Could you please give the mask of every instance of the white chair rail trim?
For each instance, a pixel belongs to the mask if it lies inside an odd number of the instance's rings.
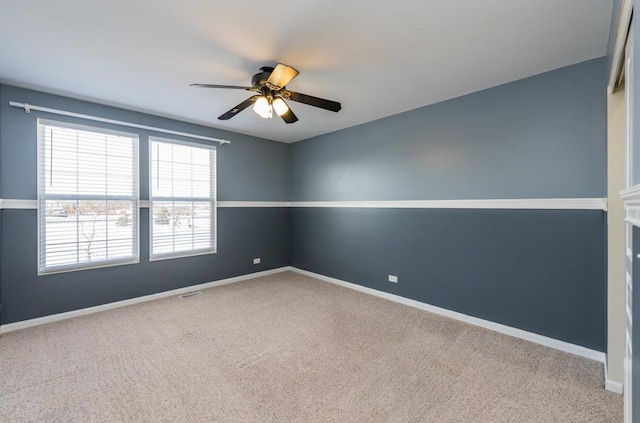
[[[217,207],[224,208],[287,207],[300,208],[380,208],[455,209],[504,209],[527,210],[607,210],[607,198],[549,198],[547,199],[481,199],[459,200],[411,200],[389,201],[314,201],[294,202],[272,201],[217,201]],[[23,199],[0,199],[0,209],[37,209],[37,200]],[[149,208],[149,200],[139,200],[140,208]],[[640,206],[640,191],[637,200]]]

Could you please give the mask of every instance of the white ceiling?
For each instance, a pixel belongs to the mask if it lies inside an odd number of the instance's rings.
[[[340,0],[254,0],[232,1],[198,0],[0,0],[0,81],[171,117],[274,140],[292,142],[366,122],[543,72],[605,55],[613,0],[406,0],[402,1]],[[279,119],[264,120],[248,109],[226,122],[215,119],[251,94],[240,90],[204,89],[189,87],[189,83],[209,83],[247,86],[259,67],[280,62],[296,67],[301,74],[286,87],[292,90],[338,101],[344,106],[337,114],[297,103],[289,102],[300,121],[289,126]]]

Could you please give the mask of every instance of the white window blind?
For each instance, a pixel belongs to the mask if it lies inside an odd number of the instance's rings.
[[[150,255],[152,260],[212,253],[216,253],[216,150],[214,146],[151,137],[149,145],[150,155]]]
[[[98,128],[38,119],[38,199],[39,229],[39,274],[139,262],[139,246],[138,139],[137,135]]]

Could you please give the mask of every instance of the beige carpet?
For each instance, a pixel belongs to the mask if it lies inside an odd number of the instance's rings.
[[[0,422],[572,422],[622,422],[622,397],[603,390],[603,367],[598,363],[289,272],[205,290],[202,296],[184,300],[173,297],[2,335],[0,342]]]

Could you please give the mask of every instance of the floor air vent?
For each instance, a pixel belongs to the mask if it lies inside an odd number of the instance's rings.
[[[195,292],[184,294],[179,296],[180,299],[185,299],[193,297],[200,296],[202,295],[202,292],[198,291],[199,292]]]

